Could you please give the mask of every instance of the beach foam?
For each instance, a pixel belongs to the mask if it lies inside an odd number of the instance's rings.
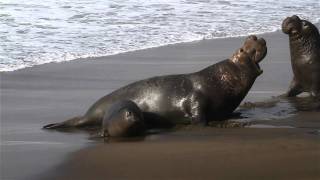
[[[319,22],[320,12],[320,5],[318,0],[311,0],[299,1],[291,0],[277,1],[273,0],[263,1],[214,0],[210,1],[178,0],[168,0],[164,1],[152,0],[148,1],[134,0],[115,0],[111,1],[97,0],[85,0],[81,1],[71,0],[50,0],[46,1],[34,0],[25,1],[11,0],[11,1],[0,1],[0,71],[10,71],[41,64],[52,62],[62,62],[80,58],[104,56],[171,44],[206,39],[241,36],[275,31],[280,29],[281,22],[284,17],[296,14],[313,22]]]

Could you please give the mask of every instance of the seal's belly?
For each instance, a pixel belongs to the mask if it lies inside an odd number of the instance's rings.
[[[300,61],[297,63],[293,64],[293,72],[295,76],[295,77],[303,87],[305,90],[309,90],[311,88],[312,84],[312,78],[313,64],[309,63],[309,61]]]

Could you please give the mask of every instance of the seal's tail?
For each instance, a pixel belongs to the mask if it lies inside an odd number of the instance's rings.
[[[73,118],[72,118],[63,122],[50,124],[43,126],[44,129],[56,129],[63,128],[76,127],[80,126],[86,122],[86,118],[82,117],[75,117]]]

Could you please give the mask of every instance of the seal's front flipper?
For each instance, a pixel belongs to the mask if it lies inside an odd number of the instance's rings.
[[[303,92],[302,86],[294,79],[293,79],[290,85],[289,89],[286,94],[287,97],[292,97],[296,96],[301,93]]]
[[[204,98],[205,100],[205,98],[202,93],[198,92],[196,92],[190,95],[190,105],[189,110],[190,108],[191,122],[193,124],[197,124],[205,126],[209,125],[205,115],[205,108],[206,104]]]
[[[95,132],[91,134],[90,135],[89,139],[95,140],[96,139],[108,138],[110,137],[106,134],[105,134],[101,131],[97,132]]]
[[[313,71],[314,71],[312,75],[312,83],[311,92],[312,96],[314,96],[317,101],[320,102],[320,61],[318,65],[319,67],[314,69]]]

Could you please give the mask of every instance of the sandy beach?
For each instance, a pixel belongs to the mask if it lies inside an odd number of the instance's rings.
[[[98,99],[114,90],[131,82],[153,76],[194,72],[231,56],[233,52],[241,46],[245,37],[208,40],[171,45],[104,57],[83,59],[62,63],[52,63],[10,72],[1,72],[1,179],[138,179],[311,179],[320,179],[320,111],[300,111],[296,102],[287,99],[277,100],[272,106],[246,109],[241,107],[238,111],[252,124],[244,128],[185,127],[162,133],[150,135],[136,141],[106,143],[100,140],[92,140],[87,132],[81,131],[63,132],[43,130],[42,126],[49,123],[58,122],[82,114]],[[292,76],[287,36],[279,32],[258,35],[266,39],[269,53],[260,65],[264,72],[257,80],[244,101],[257,102],[267,101],[285,92],[291,80]]]

